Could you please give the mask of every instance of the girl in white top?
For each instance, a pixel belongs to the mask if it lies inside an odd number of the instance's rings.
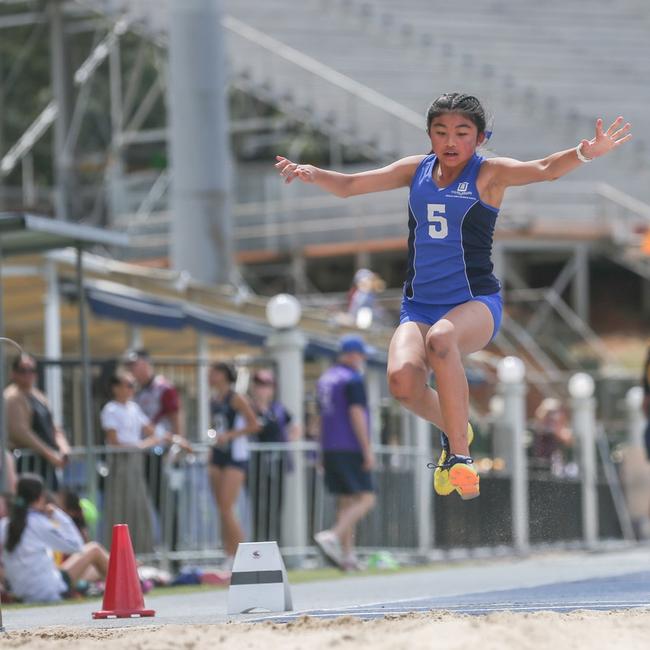
[[[160,426],[154,426],[139,405],[133,400],[134,378],[129,372],[119,371],[110,378],[110,386],[113,399],[103,407],[100,418],[106,444],[113,447],[122,447],[121,451],[114,450],[108,457],[109,474],[105,486],[104,518],[107,529],[116,524],[128,524],[135,553],[149,553],[153,551],[155,543],[154,509],[149,494],[151,487],[147,485],[144,462],[146,456],[133,450],[145,450],[159,445],[166,446],[172,443],[185,451],[192,451],[185,438],[170,433]]]
[[[111,378],[110,383],[113,399],[104,406],[100,414],[101,426],[105,433],[107,444],[112,446],[133,447],[145,449],[159,445],[164,446],[173,442],[186,451],[191,451],[191,447],[183,437],[174,435],[158,426],[154,426],[139,405],[133,400],[134,382],[133,376],[126,372],[117,372]]]
[[[135,447],[145,449],[166,442],[157,436],[153,425],[137,403],[133,399],[134,380],[128,373],[117,373],[110,380],[113,399],[104,406],[100,414],[101,424],[106,436],[106,443],[115,446]],[[161,438],[166,437],[163,431]]]
[[[94,542],[85,544],[75,524],[68,515],[48,501],[42,478],[34,474],[22,474],[19,479],[10,517],[0,520],[0,541],[6,577],[14,594],[25,602],[48,602],[61,600],[76,582],[86,576],[92,566],[100,578],[105,578],[108,567],[108,553],[102,546]],[[55,551],[71,554],[60,567],[56,566],[53,557]]]

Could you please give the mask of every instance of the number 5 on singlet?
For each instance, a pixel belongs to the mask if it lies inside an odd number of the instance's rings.
[[[446,207],[444,204],[427,204],[427,219],[430,225],[428,231],[430,237],[436,239],[443,239],[447,237],[448,233],[448,225],[447,220],[444,216]]]

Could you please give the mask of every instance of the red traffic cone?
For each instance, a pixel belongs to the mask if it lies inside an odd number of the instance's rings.
[[[135,557],[127,524],[118,524],[113,526],[113,532],[106,585],[103,601],[102,610],[93,612],[92,617],[96,619],[138,617],[149,617],[155,615],[155,610],[144,609],[144,601],[136,566]]]

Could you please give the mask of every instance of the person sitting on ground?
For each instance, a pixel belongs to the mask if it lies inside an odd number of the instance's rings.
[[[64,512],[70,517],[77,527],[85,543],[91,541],[87,523],[83,511],[80,498],[78,494],[72,490],[66,488],[62,491],[61,498],[61,506]]]
[[[75,524],[67,514],[50,502],[41,477],[34,474],[22,474],[19,479],[10,517],[0,520],[0,544],[3,550],[3,558],[6,577],[14,594],[24,602],[48,602],[59,601],[72,591],[80,579],[104,579],[107,573],[109,556],[107,550],[95,541],[85,544]],[[54,562],[53,555],[55,551],[72,554],[58,568]]]

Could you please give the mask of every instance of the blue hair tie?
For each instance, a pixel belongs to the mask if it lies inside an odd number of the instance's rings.
[[[493,131],[491,130],[486,130],[485,132],[484,130],[485,137],[485,141],[488,141],[491,137],[493,133]]]
[[[27,506],[26,500],[19,496],[16,496],[13,501],[14,506],[21,508],[23,508]]]

